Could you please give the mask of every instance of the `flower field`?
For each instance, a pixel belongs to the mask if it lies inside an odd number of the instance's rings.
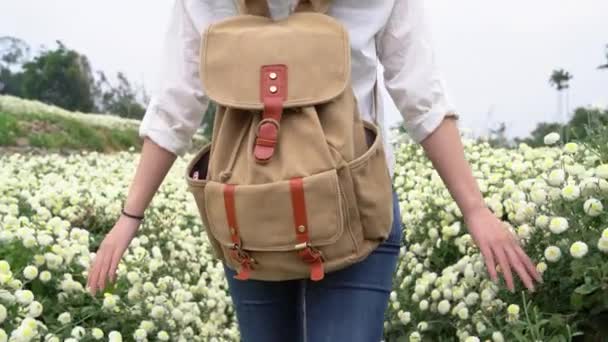
[[[489,207],[518,235],[545,280],[533,293],[525,292],[521,283],[512,294],[501,284],[493,284],[487,276],[484,262],[467,233],[460,212],[420,146],[401,142],[396,145],[397,166],[394,180],[400,199],[405,239],[385,321],[385,341],[570,341],[583,332],[598,339],[607,336],[602,323],[608,320],[608,157],[584,144],[558,144],[559,136],[546,136],[548,146],[535,149],[522,145],[515,149],[494,149],[485,144],[465,140],[466,153]],[[0,341],[237,341],[239,335],[222,267],[213,258],[193,199],[186,189],[183,173],[189,157],[177,160],[146,213],[146,220],[119,265],[117,282],[93,298],[84,288],[87,268],[101,239],[117,218],[139,155],[131,150],[113,154],[85,152],[65,157],[54,153],[37,156],[11,154],[0,157]]]

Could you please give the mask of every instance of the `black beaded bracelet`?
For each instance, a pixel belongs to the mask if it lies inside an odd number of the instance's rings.
[[[143,220],[144,218],[143,214],[142,216],[138,216],[130,214],[126,212],[125,211],[123,207],[121,210],[121,213],[126,216],[134,219]]]

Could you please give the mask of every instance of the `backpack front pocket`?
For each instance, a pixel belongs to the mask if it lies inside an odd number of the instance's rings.
[[[385,240],[390,233],[393,217],[392,207],[393,209],[391,180],[382,143],[381,135],[377,126],[367,121],[362,121],[367,134],[372,134],[373,140],[365,153],[348,164],[352,178],[355,195],[364,237],[369,240]]]
[[[209,182],[206,178],[208,170],[211,144],[207,144],[201,148],[189,162],[186,168],[184,176],[188,187],[188,191],[191,192],[194,198],[203,224],[205,229],[214,254],[218,258],[223,259],[223,253],[217,240],[209,233],[208,229],[209,225],[207,217],[205,213],[205,196],[204,192],[206,187]]]
[[[252,185],[230,185],[212,181],[208,182],[204,190],[206,214],[212,234],[225,248],[234,246],[233,233],[237,232],[243,249],[253,251],[290,251],[298,249],[298,233],[307,233],[311,246],[317,247],[332,244],[339,239],[344,229],[343,201],[336,171],[332,169],[327,171],[299,179],[303,196],[303,201],[298,200],[298,195],[294,193],[292,180],[285,180],[271,183]],[[297,215],[304,216],[305,225],[297,223]],[[232,220],[236,221],[233,228],[228,223]],[[233,212],[234,219],[229,219],[229,212]],[[231,186],[233,190],[226,190]]]

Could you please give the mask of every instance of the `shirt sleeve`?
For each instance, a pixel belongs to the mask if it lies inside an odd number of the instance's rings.
[[[378,54],[380,62],[384,69],[384,80],[387,90],[401,114],[404,120],[405,129],[415,142],[420,143],[438,127],[444,117],[449,116],[459,119],[447,96],[444,83],[436,64],[431,35],[425,13],[423,0],[395,0],[395,4],[392,12],[378,38]]]
[[[157,84],[153,90],[150,101],[139,127],[139,136],[142,138],[146,136],[163,148],[179,156],[183,156],[186,151],[191,147],[193,136],[200,125],[209,104],[209,100],[204,93],[199,76],[199,62],[200,34],[189,15],[183,0],[176,0],[173,7],[168,28],[165,35],[162,47],[162,56]]]

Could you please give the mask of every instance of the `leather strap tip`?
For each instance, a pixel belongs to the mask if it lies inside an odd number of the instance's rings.
[[[262,163],[268,162],[272,157],[274,153],[274,148],[263,146],[259,146],[259,145],[254,147],[254,156],[257,162]]]
[[[322,262],[318,261],[320,262],[314,263],[316,264],[311,265],[311,269],[310,278],[313,281],[319,281],[323,279],[324,277],[324,268]]]
[[[250,270],[247,268],[243,267],[234,277],[235,279],[240,280],[248,280],[250,277]]]

